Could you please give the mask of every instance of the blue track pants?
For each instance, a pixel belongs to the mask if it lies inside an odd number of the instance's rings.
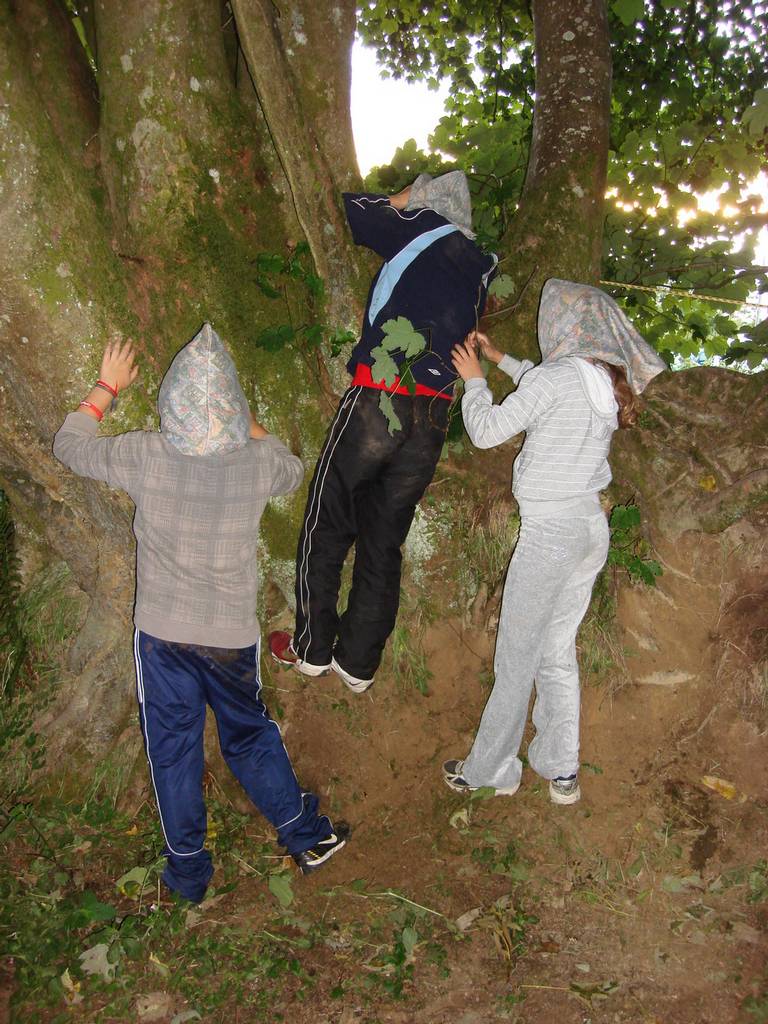
[[[136,630],[134,644],[140,723],[166,846],[167,862],[162,877],[167,886],[194,902],[202,899],[213,871],[210,854],[205,848],[207,819],[202,790],[204,763],[203,738],[207,704],[215,715],[223,757],[253,803],[276,829],[278,841],[292,854],[307,850],[333,831],[329,818],[317,814],[318,798],[300,788],[276,723],[271,720],[260,696],[259,645],[234,650],[168,642]]]

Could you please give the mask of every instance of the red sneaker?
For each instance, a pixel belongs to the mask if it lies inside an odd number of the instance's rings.
[[[277,663],[287,668],[294,668],[303,674],[314,677],[326,675],[331,668],[331,664],[323,665],[315,665],[299,658],[293,650],[291,634],[285,631],[273,631],[268,636],[267,641],[270,654]]]

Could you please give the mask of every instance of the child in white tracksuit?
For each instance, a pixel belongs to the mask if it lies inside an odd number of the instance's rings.
[[[467,432],[476,447],[494,447],[525,430],[527,438],[514,464],[513,491],[519,506],[522,526],[505,583],[495,657],[495,683],[471,751],[464,761],[453,759],[443,763],[444,781],[454,790],[465,792],[492,786],[498,795],[512,795],[520,786],[522,763],[518,755],[533,685],[537,688],[532,720],[537,732],[528,749],[528,762],[539,775],[550,781],[550,797],[555,803],[570,804],[579,800],[579,685],[575,643],[578,627],[587,609],[594,582],[608,555],[609,529],[598,496],[611,479],[608,455],[614,429],[635,423],[637,395],[666,365],[637,333],[610,296],[591,286],[550,279],[543,288],[538,323],[542,363],[537,367],[497,351],[483,334],[472,335],[454,350],[454,366],[466,385],[461,407]],[[477,357],[475,345],[513,379],[519,387],[499,405],[494,405]]]

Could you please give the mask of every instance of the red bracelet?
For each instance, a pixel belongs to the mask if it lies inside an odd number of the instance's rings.
[[[116,386],[114,387],[112,386],[102,379],[98,379],[96,384],[108,390],[112,394],[114,398],[118,398],[118,390]]]
[[[101,422],[103,418],[103,412],[94,404],[90,402],[86,401],[79,402],[79,407],[83,407],[92,411],[96,415],[99,422]]]

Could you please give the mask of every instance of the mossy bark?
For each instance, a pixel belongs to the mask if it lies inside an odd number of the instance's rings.
[[[496,318],[498,339],[510,345],[517,355],[539,359],[536,341],[536,315],[541,287],[550,276],[596,284],[599,277],[609,134],[611,66],[606,0],[534,0],[533,9],[535,40],[536,80],[533,133],[527,173],[520,206],[502,243],[505,259],[501,269],[513,279],[517,300],[513,314]]]
[[[673,537],[690,530],[719,535],[738,522],[742,531],[756,538],[768,525],[768,458],[765,443],[768,432],[768,373],[746,375],[723,369],[702,367],[662,375],[650,385],[644,397],[646,406],[635,429],[615,435],[612,452],[616,495],[622,499],[634,496],[643,504],[644,518],[654,532]]]
[[[315,9],[303,0],[279,8],[253,0],[234,0],[239,35],[249,59],[248,77],[218,0],[96,1],[94,25],[98,72],[96,79],[57,0],[20,0],[0,7],[0,399],[0,480],[24,534],[53,561],[65,561],[91,604],[47,719],[53,753],[85,763],[119,746],[133,717],[130,623],[133,568],[130,502],[104,487],[72,476],[51,457],[52,434],[94,379],[105,340],[115,334],[136,340],[142,378],[104,427],[113,431],[154,427],[156,388],[172,354],[208,318],[229,342],[257,415],[312,465],[328,420],[328,397],[318,383],[314,354],[297,347],[274,354],[253,346],[260,328],[289,320],[296,327],[321,315],[337,327],[356,324],[368,273],[343,228],[337,192],[356,181],[347,104],[353,20],[349,3]],[[517,219],[505,241],[510,256],[503,267],[525,291],[516,317],[505,324],[510,349],[533,353],[535,309],[541,282],[552,274],[594,282],[598,274],[608,108],[604,3],[538,1],[537,17],[537,123],[528,182]],[[682,526],[715,530],[739,517],[755,523],[764,506],[765,380],[717,371],[689,371],[654,383],[642,429],[616,441],[616,483],[646,498],[653,517],[671,516]],[[328,289],[328,309],[316,310],[300,282],[287,282],[283,299],[269,298],[257,281],[253,263],[258,252],[287,252],[305,236]],[[265,574],[290,586],[290,558],[303,506],[303,493],[280,502],[265,520]]]
[[[270,135],[290,188],[290,198],[321,277],[326,281],[329,319],[337,326],[352,328],[359,322],[368,268],[350,245],[339,194],[360,184],[352,140],[350,105],[351,73],[350,50],[355,28],[355,5],[349,0],[336,0],[330,5],[318,5],[307,0],[297,0],[278,6],[268,0],[232,0],[239,36]]]
[[[281,299],[270,298],[260,286],[253,266],[259,252],[287,254],[303,236],[267,126],[245,102],[222,43],[221,5],[215,0],[154,3],[96,1],[94,16],[98,72],[95,76],[71,23],[56,0],[23,0],[0,9],[0,228],[4,241],[0,257],[0,481],[25,536],[52,561],[65,561],[91,605],[47,718],[52,753],[77,751],[79,760],[105,755],[120,739],[133,716],[130,629],[134,561],[130,502],[101,485],[72,477],[51,456],[51,440],[63,417],[87,391],[98,370],[103,344],[113,334],[135,339],[142,377],[102,429],[115,431],[156,426],[154,400],[160,378],[171,357],[205,319],[211,320],[231,347],[256,415],[311,463],[319,449],[329,412],[313,354],[297,346],[275,354],[253,346],[262,328],[289,320],[296,327],[326,316],[300,281],[286,280]],[[268,533],[281,558],[291,544],[284,531],[297,533],[302,495],[288,499]],[[348,88],[348,69],[339,64],[339,96]],[[324,73],[334,83],[334,67]]]

